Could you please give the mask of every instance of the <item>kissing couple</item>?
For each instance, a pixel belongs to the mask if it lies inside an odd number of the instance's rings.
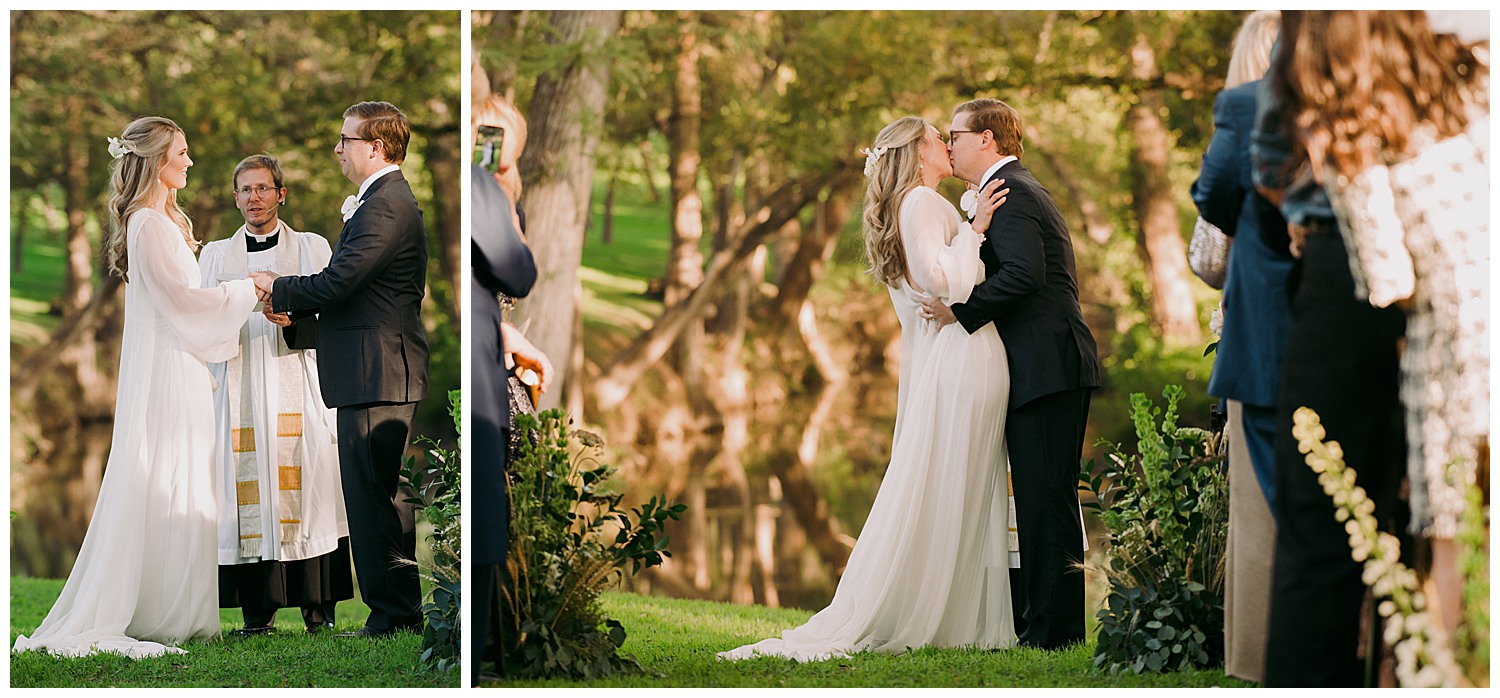
[[[242,488],[220,482],[215,456],[230,451],[222,439],[296,461],[309,445],[291,437],[313,432],[327,407],[336,410],[337,467],[361,598],[372,610],[362,628],[346,635],[368,637],[421,628],[420,587],[415,566],[415,522],[397,487],[415,406],[427,393],[428,350],[419,313],[425,290],[427,243],[420,209],[400,169],[411,135],[406,115],[387,102],[362,102],[348,108],[333,150],[344,176],[360,189],[345,203],[343,231],[316,271],[299,262],[295,248],[280,265],[277,251],[246,251],[247,236],[237,234],[228,252],[240,261],[220,264],[231,276],[205,274],[194,254],[200,245],[177,198],[192,164],[184,131],[165,117],[136,118],[109,146],[113,157],[105,250],[110,271],[125,279],[125,305],[117,400],[108,462],[85,540],[61,594],[35,633],[15,639],[14,651],[41,649],[67,657],[112,652],[135,658],[182,652],[181,642],[220,637],[219,540],[221,518],[237,518],[263,490],[280,499],[301,489],[251,483],[236,501],[226,495]],[[296,326],[296,339],[269,336],[280,350],[315,348],[321,362],[316,398],[301,399],[301,372],[281,371],[294,385],[267,385],[268,394],[293,394],[304,410],[279,409],[272,419],[248,418],[231,426],[215,403],[216,381],[209,365],[239,358],[244,328],[255,314],[280,327]],[[236,199],[249,224],[286,196],[276,167],[234,173]],[[253,529],[237,524],[241,541],[265,536],[264,544],[246,544],[230,557],[269,557],[286,543],[269,534],[294,535],[275,510]],[[303,480],[284,459],[269,479]],[[276,234],[267,226],[262,243]]]
[[[831,603],[805,624],[772,638],[718,654],[721,659],[780,656],[809,662],[866,650],[894,653],[925,646],[997,649],[1018,645],[1052,649],[1084,641],[1083,529],[1077,494],[1077,479],[1091,392],[1102,384],[1095,341],[1081,317],[1071,237],[1052,196],[1021,163],[1023,125],[1018,111],[996,99],[975,99],[954,108],[946,143],[938,129],[916,116],[901,118],[882,129],[866,152],[865,247],[872,275],[887,287],[902,330],[896,421],[888,469]],[[935,188],[952,175],[968,183],[969,222]],[[1010,529],[1016,532],[1018,555],[1011,554]],[[1014,520],[1006,500],[1013,492]]]

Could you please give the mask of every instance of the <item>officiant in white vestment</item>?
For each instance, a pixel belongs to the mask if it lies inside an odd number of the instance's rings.
[[[216,383],[214,394],[217,431],[215,461],[221,499],[218,532],[220,607],[242,607],[245,624],[237,633],[243,636],[272,631],[278,608],[299,606],[309,633],[333,626],[335,602],[353,597],[347,521],[337,454],[335,412],[325,406],[320,394],[316,352],[311,349],[317,318],[267,314],[257,307],[240,334],[238,357],[209,367]],[[272,271],[285,276],[321,272],[331,257],[330,245],[321,235],[291,230],[277,215],[286,196],[280,164],[270,155],[255,155],[240,161],[233,174],[234,199],[246,222],[232,237],[206,244],[199,260],[205,287],[244,277],[255,271]]]

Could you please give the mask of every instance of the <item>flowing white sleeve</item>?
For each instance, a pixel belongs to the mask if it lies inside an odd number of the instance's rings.
[[[143,285],[147,298],[187,351],[207,363],[226,361],[238,352],[239,331],[257,301],[253,282],[248,279],[230,281],[218,286],[201,287],[201,273],[196,264],[189,271],[177,256],[184,242],[180,231],[168,221],[155,215],[137,215],[132,218],[129,242],[130,280]]]
[[[908,266],[913,281],[930,295],[940,298],[944,303],[950,305],[967,301],[973,289],[983,278],[983,268],[979,253],[983,238],[963,222],[950,202],[931,189],[917,188],[912,191],[902,203],[899,219]]]
[[[201,274],[200,288],[209,288],[217,285],[217,280],[223,264],[224,257],[223,253],[224,245],[215,242],[204,245],[199,256],[198,263]]]

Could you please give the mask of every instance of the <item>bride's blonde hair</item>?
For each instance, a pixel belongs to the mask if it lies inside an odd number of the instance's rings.
[[[886,148],[874,164],[868,181],[863,212],[865,248],[870,267],[867,271],[877,280],[888,286],[896,287],[906,275],[906,262],[898,222],[900,207],[906,195],[921,182],[920,161],[921,142],[927,134],[928,124],[920,117],[911,116],[899,119],[883,128],[876,137],[871,149]]]
[[[131,122],[121,134],[120,143],[127,151],[113,162],[110,180],[110,193],[107,212],[109,232],[104,248],[108,270],[128,281],[128,265],[126,235],[129,217],[137,211],[149,207],[161,191],[160,172],[167,162],[174,134],[183,132],[173,121],[160,117],[143,117]],[[173,194],[167,201],[167,214],[180,227],[189,246],[196,250],[198,243],[192,233],[192,223]]]

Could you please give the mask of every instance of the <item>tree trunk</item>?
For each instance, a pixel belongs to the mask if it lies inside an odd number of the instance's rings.
[[[12,276],[23,271],[24,245],[25,231],[29,225],[28,216],[30,208],[29,197],[23,196],[18,199],[13,197],[13,200],[19,200],[20,205],[16,213],[12,243]]]
[[[451,297],[447,311],[451,313],[448,319],[456,329],[461,326],[461,292],[465,287],[462,276],[462,252],[463,248],[461,202],[461,159],[450,157],[460,146],[459,130],[449,129],[425,139],[424,160],[432,175],[433,199],[430,203],[430,218],[434,223],[439,269],[450,289]]]
[[[539,76],[528,113],[529,141],[518,166],[527,184],[522,201],[532,229],[547,232],[533,237],[530,245],[538,270],[538,280],[530,295],[518,303],[517,320],[534,319],[527,336],[542,352],[558,360],[570,356],[575,340],[572,317],[591,191],[595,153],[601,136],[610,58],[602,48],[606,40],[617,32],[621,21],[621,10],[605,11],[556,11],[548,14],[555,31],[553,43],[580,47],[571,61]],[[554,360],[557,384],[568,384],[568,363]],[[556,392],[542,397],[541,409],[556,407],[560,400]]]
[[[70,100],[71,106],[66,126],[63,180],[67,226],[64,267],[64,291],[58,302],[64,324],[77,321],[94,299],[93,279],[95,255],[86,227],[91,194],[88,179],[90,161],[83,119],[86,113],[81,100]],[[78,385],[78,410],[85,414],[110,413],[113,395],[107,394],[107,380],[99,371],[97,343],[93,332],[82,332],[70,343],[59,347],[59,364]]]
[[[604,210],[601,228],[601,241],[605,246],[613,243],[614,229],[614,216],[616,197],[619,179],[619,165],[617,161],[611,173],[604,204]]]
[[[641,141],[639,148],[642,164],[642,171],[649,203],[653,206],[660,204],[662,197],[654,175],[655,167],[653,152],[654,148],[652,141],[648,138]]]
[[[668,122],[671,217],[671,243],[664,286],[664,306],[679,303],[703,281],[703,256],[701,248],[703,233],[703,204],[698,187],[699,171],[702,158],[700,150],[701,112],[701,85],[698,70],[699,50],[695,12],[680,11],[671,111]],[[673,349],[673,363],[685,383],[686,393],[691,400],[703,395],[704,323],[700,316],[687,322]]]
[[[717,254],[709,261],[703,282],[683,301],[666,307],[656,322],[619,353],[595,383],[593,391],[600,409],[609,410],[621,403],[644,372],[664,355],[690,321],[700,316],[707,308],[722,282],[733,277],[733,272],[750,257],[768,235],[777,230],[816,197],[816,193],[826,182],[824,173],[786,184],[771,196],[746,219],[750,229],[736,236],[736,245]],[[849,176],[848,171],[832,175],[835,179]]]
[[[1131,138],[1131,160],[1133,208],[1140,232],[1137,247],[1150,274],[1153,314],[1165,337],[1177,344],[1195,344],[1203,340],[1189,278],[1186,254],[1168,174],[1170,151],[1169,136],[1160,116],[1165,104],[1161,88],[1145,88],[1127,115],[1126,122]],[[1144,82],[1152,79],[1156,73],[1155,53],[1142,33],[1132,49],[1134,78]]]

